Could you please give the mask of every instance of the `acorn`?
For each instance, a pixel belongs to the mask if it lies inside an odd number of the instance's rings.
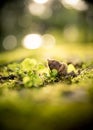
[[[50,70],[56,69],[58,73],[58,75],[62,75],[60,76],[65,75],[67,74],[67,66],[63,61],[62,63],[58,61],[54,60],[52,60],[48,59],[48,65]]]

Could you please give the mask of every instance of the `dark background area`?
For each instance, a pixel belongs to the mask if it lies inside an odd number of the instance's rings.
[[[67,8],[62,4],[60,0],[54,0],[49,4],[45,4],[46,8],[45,14],[42,15],[44,16],[36,15],[35,15],[30,12],[29,12],[28,8],[31,3],[33,3],[33,0],[4,0],[0,1],[0,50],[1,52],[6,50],[3,46],[4,39],[8,36],[11,35],[15,36],[17,40],[17,47],[21,46],[21,42],[23,38],[26,34],[33,33],[38,33],[43,34],[48,31],[54,29],[52,30],[62,31],[62,34],[66,28],[68,28],[72,27],[72,30],[69,29],[68,33],[71,32],[73,36],[73,31],[75,28],[73,27],[76,27],[78,29],[79,33],[79,35],[75,42],[86,43],[93,42],[93,1],[89,0],[83,0],[86,2],[87,8],[86,10],[76,10],[72,8]],[[63,41],[69,42],[73,42],[65,37],[69,36],[64,37],[65,36],[63,36],[65,40]],[[50,17],[46,15],[50,13]],[[68,35],[70,34],[65,34]],[[51,13],[52,11],[52,15]]]

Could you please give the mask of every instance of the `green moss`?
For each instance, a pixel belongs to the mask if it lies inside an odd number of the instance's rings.
[[[27,58],[21,62],[17,63],[15,62],[7,65],[0,68],[0,124],[2,127],[2,129],[9,130],[11,129],[16,130],[32,130],[30,129],[37,130],[37,129],[44,130],[54,130],[58,129],[69,130],[73,129],[77,130],[82,129],[89,129],[93,128],[92,120],[93,118],[93,72],[92,63],[86,64],[76,69],[74,65],[71,65],[70,69],[68,65],[68,67],[70,71],[66,75],[60,76],[58,75],[57,70],[54,70],[50,71],[48,66],[47,65],[47,64],[30,59]],[[75,74],[73,77],[73,75],[72,71],[75,70]]]

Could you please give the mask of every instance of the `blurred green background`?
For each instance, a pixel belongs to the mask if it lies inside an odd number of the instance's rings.
[[[72,43],[77,44],[78,47],[81,43],[82,44],[84,49],[85,44],[89,45],[89,50],[92,51],[90,48],[92,47],[93,39],[93,3],[89,0],[15,0],[1,0],[0,3],[0,63],[7,62],[5,61],[10,61],[26,57],[32,54],[33,56],[37,53],[42,55],[41,51],[45,51],[44,49],[47,48],[47,52],[50,52],[52,49],[52,53],[55,45],[56,49],[58,45],[63,47],[64,49],[64,45],[69,47]],[[73,46],[72,45],[72,50],[74,50]],[[43,48],[42,50],[38,50],[42,48]],[[14,58],[11,56],[13,54]]]

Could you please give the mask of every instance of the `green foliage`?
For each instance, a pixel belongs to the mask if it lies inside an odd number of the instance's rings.
[[[26,58],[21,64],[22,70],[26,71],[30,71],[34,69],[35,68],[37,63],[36,64],[36,60],[28,58]]]
[[[76,71],[76,70],[73,64],[69,64],[68,66],[68,70],[67,70],[69,74],[71,71],[77,72]]]
[[[23,81],[24,85],[27,87],[37,87],[43,85],[43,80],[36,71],[32,71],[30,72],[29,72],[27,76],[24,76]]]
[[[79,74],[81,75],[79,75],[73,79],[72,80],[73,83],[83,82],[81,81],[85,82],[84,81],[92,80],[93,78],[93,68],[89,68],[91,69],[87,69],[81,70],[83,71]]]
[[[84,129],[87,123],[88,129],[90,129],[90,125],[93,126],[90,117],[93,119],[93,70],[92,63],[86,63],[81,66],[81,68],[75,68],[74,64],[68,65],[68,73],[65,75],[59,76],[57,70],[53,69],[51,71],[46,63],[41,63],[32,59],[28,58],[26,59],[25,59],[21,62],[17,63],[13,63],[0,67],[0,123],[2,124],[2,128],[6,130],[7,129],[11,129],[15,130],[19,129],[26,130],[26,129],[31,130],[31,129],[36,130],[38,129],[43,130],[52,130],[61,129],[65,130],[78,129]],[[68,119],[69,121],[67,126],[67,123]],[[89,121],[89,126],[88,124]]]
[[[56,69],[52,69],[50,73],[51,77],[56,77],[58,73]]]
[[[91,63],[83,64],[81,70],[75,68],[73,64],[68,65],[68,70],[66,75],[60,76],[58,74],[57,70],[55,69],[50,70],[48,66],[44,63],[41,63],[37,61],[34,59],[27,58],[22,61],[23,62],[15,63],[17,62],[9,64],[6,66],[5,66],[0,69],[1,73],[0,79],[1,79],[0,83],[0,87],[9,88],[21,88],[25,87],[26,88],[37,87],[41,87],[51,83],[53,83],[61,81],[66,83],[67,84],[75,83],[80,82],[84,80],[91,79],[93,78],[93,69],[90,66],[93,64]],[[89,69],[86,68],[90,67]],[[81,71],[80,72],[80,73],[77,72]]]

